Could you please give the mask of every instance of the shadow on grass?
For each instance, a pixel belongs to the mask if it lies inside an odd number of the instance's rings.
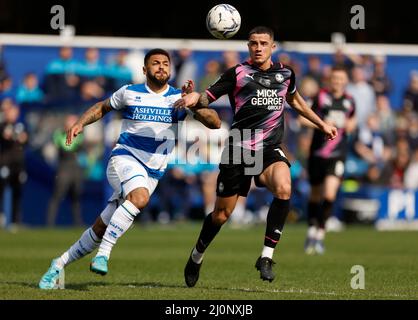
[[[158,282],[133,282],[135,281],[127,282],[111,282],[97,281],[95,282],[71,283],[66,283],[65,288],[66,290],[83,291],[91,291],[95,287],[110,287],[114,286],[123,287],[143,289],[165,289],[169,288],[174,289],[182,289],[191,290],[195,289],[204,290],[227,291],[241,292],[248,293],[271,293],[276,290],[271,290],[259,288],[248,288],[226,287],[197,286],[194,288],[189,288],[184,284],[170,284]],[[18,282],[4,281],[6,282],[0,282],[0,284],[17,286],[30,288],[33,289],[39,289],[38,284],[39,283],[27,282],[24,281]]]
[[[109,286],[113,285],[112,283],[100,282],[85,282],[87,283],[73,284],[67,284],[65,285],[65,289],[81,291],[89,291],[88,287],[93,286]],[[39,289],[39,285],[38,283],[28,282],[14,282],[6,281],[4,282],[0,282],[0,284],[9,285],[15,285],[23,287],[25,287],[33,289]],[[44,290],[47,291],[49,290]]]
[[[231,291],[237,292],[254,293],[271,293],[276,291],[274,289],[250,288],[223,287],[219,287],[201,286],[197,285],[197,286],[193,288],[189,288],[185,285],[175,284],[167,284],[156,282],[129,282],[125,283],[116,284],[122,286],[127,286],[133,288],[150,288],[148,289],[157,288],[167,288],[182,289],[191,290],[195,289],[202,290]]]

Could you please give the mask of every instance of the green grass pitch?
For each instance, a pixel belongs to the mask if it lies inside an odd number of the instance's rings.
[[[82,229],[26,229],[13,234],[5,231],[0,231],[0,299],[157,299],[161,300],[192,299],[202,300],[253,299],[273,300],[290,299],[418,299],[418,232],[378,232],[371,227],[351,226],[341,233],[328,233],[326,241],[327,253],[323,256],[306,256],[303,251],[303,244],[306,228],[303,224],[288,224],[274,257],[277,279],[271,283],[261,281],[254,265],[262,246],[264,226],[255,226],[243,229],[235,229],[226,224],[206,253],[200,279],[195,288],[186,288],[183,278],[183,269],[191,249],[200,230],[200,223],[179,223],[171,226],[154,225],[142,226],[137,224],[121,238],[113,251],[109,266],[109,273],[104,277],[89,272],[91,255],[68,266],[66,270],[66,290],[40,291],[37,286],[40,277],[47,269],[52,258],[63,252],[80,236]],[[362,265],[365,270],[365,289],[353,290],[350,285],[353,276],[350,272],[352,265]]]

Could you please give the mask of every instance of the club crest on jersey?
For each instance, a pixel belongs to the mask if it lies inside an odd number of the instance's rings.
[[[282,83],[284,80],[284,76],[280,73],[276,73],[275,75],[275,79],[278,83]]]

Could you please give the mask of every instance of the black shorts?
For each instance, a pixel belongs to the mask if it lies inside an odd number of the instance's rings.
[[[255,184],[259,187],[263,187],[259,181],[259,175],[268,167],[272,164],[279,161],[285,162],[289,167],[291,166],[283,151],[279,148],[275,149],[268,149],[263,151],[262,163],[256,166],[252,165],[248,165],[243,162],[241,163],[225,163],[223,160],[219,166],[220,171],[218,175],[216,192],[218,197],[229,197],[237,194],[241,196],[246,197],[251,186],[252,179],[254,176]],[[258,170],[253,170],[255,166]],[[253,157],[254,153],[252,153]]]
[[[323,183],[326,176],[335,176],[339,178],[343,177],[345,166],[345,159],[341,158],[331,159],[326,159],[318,157],[310,157],[308,160],[308,167],[309,181],[311,185],[318,185]]]

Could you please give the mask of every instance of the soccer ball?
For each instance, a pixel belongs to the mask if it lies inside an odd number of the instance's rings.
[[[208,12],[206,20],[206,25],[209,32],[215,37],[219,39],[226,39],[230,38],[236,34],[240,28],[241,24],[241,17],[238,11],[232,6],[228,4],[220,4],[215,6]]]

